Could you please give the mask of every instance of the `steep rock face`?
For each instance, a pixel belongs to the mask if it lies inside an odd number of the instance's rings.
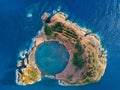
[[[45,13],[44,14],[41,18],[43,22],[46,22],[47,18],[48,19],[50,15],[51,14]]]

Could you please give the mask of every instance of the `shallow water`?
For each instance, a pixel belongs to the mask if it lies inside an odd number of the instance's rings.
[[[36,51],[36,56],[35,54],[36,58],[36,62],[42,72],[42,73],[47,74],[53,75],[61,72],[62,71],[63,71],[67,64],[69,59],[69,54],[65,46],[64,46],[58,42],[56,41],[48,41],[50,42],[46,42],[39,46]]]

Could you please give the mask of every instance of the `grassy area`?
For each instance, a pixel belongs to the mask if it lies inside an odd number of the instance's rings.
[[[38,79],[38,70],[36,68],[32,67],[29,67],[25,69],[23,73],[24,73],[23,78],[22,76],[22,81],[27,84],[32,82]]]
[[[73,62],[74,65],[81,69],[84,67],[85,63],[86,62],[82,59],[82,55],[84,51],[80,43],[76,43],[75,48],[79,51],[76,53],[74,53]]]

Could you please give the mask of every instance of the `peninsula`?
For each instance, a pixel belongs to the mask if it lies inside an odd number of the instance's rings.
[[[44,24],[40,33],[36,36],[33,47],[32,48],[29,54],[29,56],[24,58],[24,62],[18,62],[18,67],[19,67],[23,64],[25,67],[19,70],[18,69],[16,70],[17,78],[17,83],[21,85],[31,84],[42,79],[42,74],[41,70],[37,67],[37,64],[35,58],[35,54],[36,50],[40,44],[41,44],[48,41],[57,41],[62,44],[66,47],[70,55],[70,57],[67,65],[63,71],[52,76],[47,75],[45,76],[53,79],[53,78],[58,80],[60,85],[81,85],[99,81],[103,75],[105,71],[106,65],[106,53],[104,49],[102,47],[100,42],[100,38],[97,35],[90,33],[90,30],[85,30],[76,24],[71,21],[67,20],[67,16],[62,12],[59,12],[52,16],[51,17],[48,13],[44,13],[42,17],[42,22],[43,20]]]

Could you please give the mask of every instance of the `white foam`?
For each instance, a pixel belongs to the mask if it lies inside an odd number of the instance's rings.
[[[28,50],[28,54],[29,54],[31,50],[34,46],[35,38],[34,39],[33,37],[32,42]]]
[[[53,10],[53,14],[56,14],[58,12],[55,10]]]
[[[27,50],[24,50],[19,53],[20,58],[24,59],[26,54],[28,53]]]
[[[28,50],[28,54],[29,54],[31,50],[34,46],[34,44],[36,37],[40,34],[41,30],[39,30],[37,34],[33,39],[32,37],[32,41]]]
[[[32,17],[32,13],[28,13],[27,16],[28,18]]]
[[[17,63],[23,62],[22,61],[22,60],[18,60]]]
[[[61,11],[61,6],[58,6],[57,10],[58,12]]]
[[[26,86],[26,84],[20,84],[18,81],[19,78],[18,73],[20,71],[16,70],[16,80],[15,81],[17,85],[21,85]]]

